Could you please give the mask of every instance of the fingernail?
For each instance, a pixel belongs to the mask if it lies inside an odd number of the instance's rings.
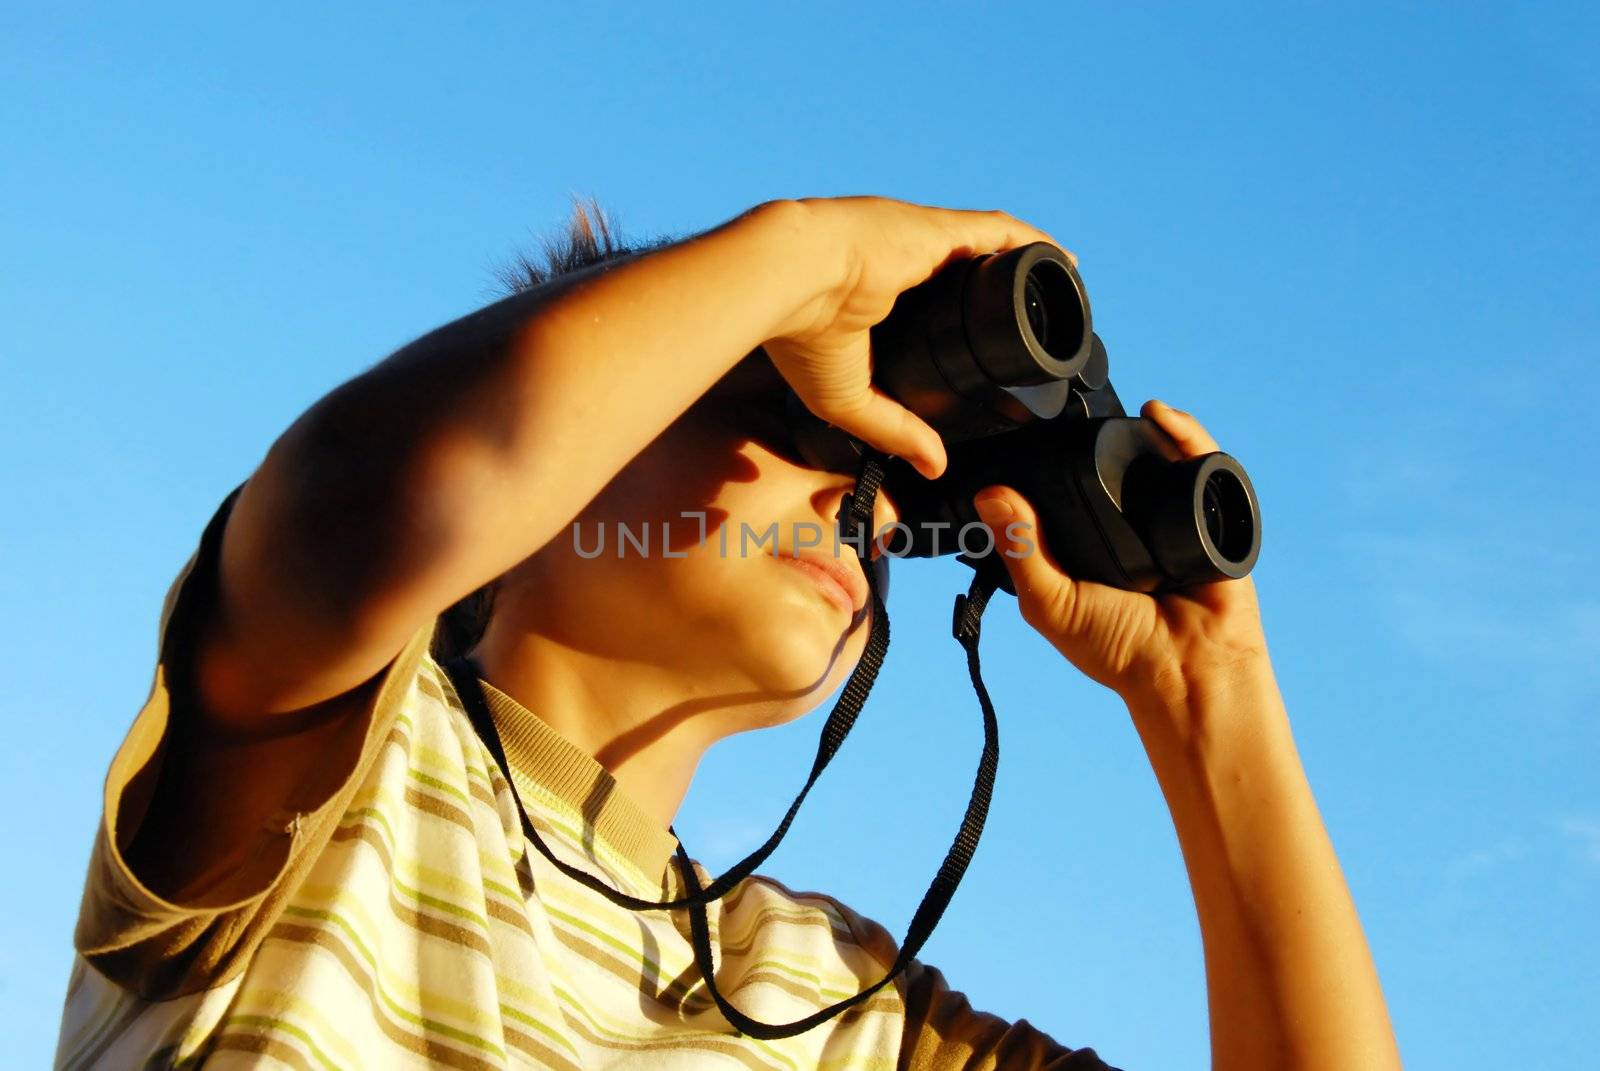
[[[988,498],[990,499],[975,500],[974,504],[977,511],[984,522],[993,528],[1001,527],[1015,514],[1009,502],[999,498]]]

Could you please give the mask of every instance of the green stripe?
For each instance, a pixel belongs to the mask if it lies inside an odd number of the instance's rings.
[[[410,778],[422,784],[452,796],[470,810],[472,802],[469,796],[456,787],[423,772],[415,767],[408,767],[407,773]]]
[[[457,905],[440,897],[423,892],[408,885],[396,874],[391,872],[390,877],[395,886],[415,899],[419,905],[430,906],[476,924],[486,941],[489,936],[489,923],[487,917],[462,906]]]
[[[535,782],[530,782],[538,798],[545,806],[537,813],[537,817],[566,837],[567,845],[584,858],[590,858],[590,853],[583,848],[585,830],[589,828],[579,820],[577,825],[569,817],[565,802],[552,795]],[[590,860],[601,866],[609,877],[618,882],[627,879],[632,883],[634,893],[656,892],[654,885],[640,869],[602,838],[595,836],[592,841],[596,854],[604,858]]]
[[[647,1050],[662,1047],[650,1044],[655,1039],[650,1035],[634,1037],[599,1022],[589,1008],[578,1001],[574,995],[552,979],[552,987],[567,1007],[568,1013],[584,1021],[595,1034],[619,1044],[613,1046],[630,1043]],[[695,1042],[708,1041],[722,1041],[731,1043],[736,1047],[742,1042],[761,1050],[785,1068],[798,1069],[795,1058],[765,1041],[745,1035],[729,1035],[716,1030],[683,1031],[662,1036],[658,1040]]]
[[[265,1016],[237,1014],[224,1019],[219,1035],[230,1025],[237,1024],[262,1027],[287,1033],[302,1041],[322,1064],[337,1071],[339,1067],[317,1044],[308,1032],[285,1020]]]
[[[368,806],[348,811],[337,827],[341,829],[360,824],[363,820],[372,819],[380,826],[385,837],[389,844],[392,854],[396,838],[387,816],[381,808]]]
[[[641,966],[652,968],[658,973],[664,973],[664,967],[659,961],[648,958],[642,950],[619,940],[607,932],[597,927],[580,917],[564,912],[545,901],[543,906],[549,915],[566,923],[572,928],[579,929],[597,938],[614,949],[627,954],[633,961]]]
[[[857,989],[837,989],[840,980],[836,977],[827,979],[803,966],[770,958],[774,955],[789,953],[817,958],[799,949],[779,948],[765,950],[767,958],[750,963],[749,969],[754,970],[764,966],[774,968],[785,974],[811,984],[822,995],[841,998],[853,995]],[[616,950],[627,953],[640,966],[652,968],[661,974],[665,969],[663,965],[644,956],[641,950],[620,941],[609,933],[595,926],[583,918],[557,908],[548,897],[541,904],[549,915],[564,922],[571,928],[579,929],[598,938]],[[858,980],[852,975],[851,983]]]
[[[544,1023],[518,1008],[502,1002],[499,1006],[502,1013],[508,1017],[533,1028],[564,1048],[572,1057],[574,1061],[581,1064],[578,1054],[569,1039]]]
[[[351,923],[338,912],[331,910],[312,910],[291,905],[285,908],[284,913],[336,924],[349,938],[371,971],[374,989],[389,1009],[396,1015],[413,1024],[443,1036],[468,1043],[482,1050],[504,1058],[505,1051],[490,1041],[450,1025],[426,1018],[403,1007],[385,990],[379,967],[376,960]],[[419,984],[419,992],[426,993]]]
[[[356,826],[369,818],[379,826],[393,861],[397,865],[403,860],[408,867],[418,870],[423,869],[422,864],[409,854],[400,852],[394,831],[383,811],[376,807],[365,807],[348,811],[338,828],[342,830]],[[526,907],[519,889],[494,880],[485,874],[481,877],[485,888],[498,892],[520,906]],[[514,875],[514,869],[502,859],[487,855],[480,850],[479,855],[480,864],[487,868],[494,863],[494,869],[502,869]]]

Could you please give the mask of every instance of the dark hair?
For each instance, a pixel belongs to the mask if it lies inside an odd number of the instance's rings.
[[[494,270],[502,291],[513,294],[534,290],[557,278],[599,264],[659,248],[676,240],[670,236],[630,244],[620,237],[615,222],[592,196],[585,201],[574,197],[572,212],[564,231],[540,237],[542,259],[537,261],[525,253],[516,254],[511,263]],[[434,658],[442,660],[468,654],[481,640],[489,622],[498,585],[496,579],[463,598],[439,615],[431,649]]]

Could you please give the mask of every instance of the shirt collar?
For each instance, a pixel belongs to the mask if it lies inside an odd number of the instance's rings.
[[[549,792],[570,810],[573,817],[594,830],[594,835],[635,866],[652,881],[660,882],[679,842],[628,795],[609,771],[508,694],[483,681],[483,695],[504,747],[508,762],[517,774]]]

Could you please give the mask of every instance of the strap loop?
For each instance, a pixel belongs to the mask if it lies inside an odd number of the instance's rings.
[[[696,963],[716,1006],[736,1031],[767,1041],[798,1035],[867,1000],[907,968],[928,939],[949,904],[973,856],[986,821],[998,765],[998,725],[980,670],[977,651],[981,617],[995,586],[990,574],[979,571],[966,594],[956,597],[951,631],[967,652],[969,670],[984,716],[984,744],[968,805],[953,843],[912,919],[895,962],[881,979],[850,997],[788,1024],[769,1024],[747,1017],[722,994],[716,982],[706,905],[722,898],[766,860],[787,832],[802,803],[851,730],[880,669],[889,644],[889,623],[870,558],[869,527],[884,474],[883,455],[869,449],[864,455],[854,491],[844,496],[839,513],[840,541],[855,546],[869,588],[872,613],[867,645],[823,729],[810,775],[774,833],[762,846],[703,889],[681,839],[675,854],[686,894],[673,900],[652,901],[622,893],[600,879],[557,858],[535,829],[518,794],[502,744],[485,701],[477,668],[468,658],[454,659],[444,665],[473,723],[510,785],[526,838],[562,873],[632,911],[687,908]]]

